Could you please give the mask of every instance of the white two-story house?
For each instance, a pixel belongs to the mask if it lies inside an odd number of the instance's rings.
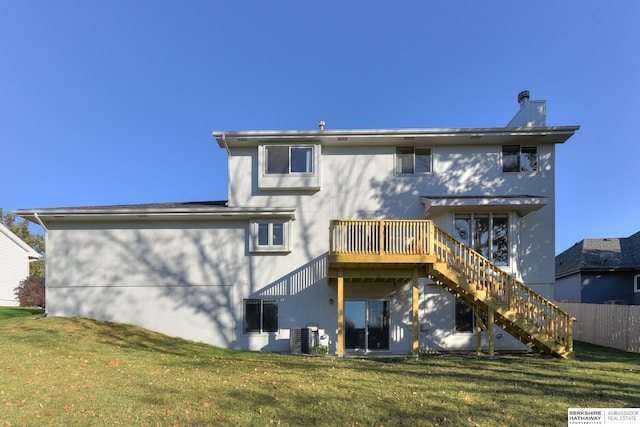
[[[552,304],[554,280],[554,193],[555,145],[570,139],[578,126],[546,126],[545,101],[531,101],[526,91],[519,95],[520,110],[505,128],[330,130],[321,122],[319,130],[213,132],[217,144],[228,153],[228,201],[18,210],[18,214],[45,227],[47,239],[47,309],[51,316],[78,316],[126,322],[173,335],[230,348],[276,351],[306,351],[317,345],[326,346],[330,354],[414,354],[430,350],[521,350],[533,347],[566,357],[572,355],[571,318]]]

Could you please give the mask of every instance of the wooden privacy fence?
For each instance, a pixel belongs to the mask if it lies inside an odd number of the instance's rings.
[[[640,306],[623,305],[590,304],[562,302],[556,304],[578,320],[574,327],[574,339],[593,344],[634,352],[640,352]]]

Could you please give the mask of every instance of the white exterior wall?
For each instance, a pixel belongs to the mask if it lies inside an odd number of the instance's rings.
[[[432,145],[432,174],[403,176],[395,175],[395,145],[383,146],[322,146],[318,172],[320,189],[280,189],[271,178],[268,190],[260,190],[258,147],[231,147],[229,162],[229,208],[295,208],[295,220],[290,222],[290,251],[285,253],[251,253],[249,242],[249,220],[186,221],[182,220],[78,223],[49,221],[47,239],[47,305],[51,315],[88,317],[126,322],[170,334],[225,347],[255,350],[289,351],[289,329],[315,325],[330,337],[330,352],[335,352],[337,332],[337,297],[335,288],[327,284],[326,269],[330,219],[426,218],[422,197],[529,195],[548,198],[548,204],[522,218],[513,207],[480,207],[486,212],[509,213],[511,261],[507,269],[547,297],[553,297],[554,269],[554,145],[538,145],[538,172],[502,174],[500,145]],[[454,333],[454,299],[449,293],[424,282],[420,300],[421,349],[475,350],[475,335]],[[390,352],[400,354],[411,353],[411,285],[403,286],[346,286],[345,299],[384,299],[390,302]],[[249,298],[278,299],[279,329],[277,333],[243,334],[243,300]],[[455,208],[431,212],[429,218],[451,233]],[[522,344],[506,334],[496,341],[496,349],[523,349]],[[466,207],[464,212],[473,212],[475,207]]]
[[[221,222],[217,223],[110,223],[99,224],[49,224],[47,245],[46,292],[48,313],[54,316],[76,316],[130,323],[168,334],[227,347],[234,347],[237,320],[234,309],[238,303],[234,292],[239,284],[248,280],[249,271],[245,259],[246,245],[237,243],[245,241],[246,223]]]
[[[284,191],[260,191],[257,182],[257,158],[255,148],[242,149],[238,157],[233,150],[229,160],[230,206],[262,206],[296,207],[296,227],[301,233],[293,238],[303,240],[304,250],[315,256],[327,250],[329,219],[388,218],[425,219],[425,213],[419,197],[476,196],[488,195],[501,196],[530,195],[547,198],[547,205],[522,217],[513,210],[517,207],[481,207],[487,212],[510,213],[511,233],[511,262],[508,270],[544,296],[552,299],[555,276],[555,258],[554,148],[554,145],[538,145],[539,163],[537,172],[513,173],[501,173],[501,145],[489,146],[453,145],[455,146],[432,146],[433,173],[426,175],[398,176],[394,173],[395,147],[323,147],[322,152],[322,171],[321,190],[308,192]],[[439,213],[429,217],[449,233],[453,228],[453,216],[455,212],[474,211],[474,207],[456,210],[453,206],[446,214]],[[305,235],[304,230],[319,224],[321,234]]]
[[[425,210],[420,200],[420,196],[506,196],[529,195],[548,198],[547,205],[522,217],[511,207],[488,208],[493,212],[510,214],[510,265],[504,269],[515,275],[547,298],[553,298],[554,270],[554,145],[538,145],[539,164],[537,172],[517,173],[502,173],[500,144],[492,146],[476,145],[432,145],[432,173],[425,175],[399,176],[395,175],[395,146],[322,147],[320,191],[274,190],[263,191],[259,188],[257,148],[233,148],[229,160],[229,206],[278,207],[296,207],[296,217],[292,230],[293,251],[284,257],[252,257],[257,269],[270,274],[251,277],[254,292],[292,271],[303,269],[327,252],[329,220],[334,219],[425,218]],[[422,326],[421,345],[424,349],[475,350],[475,335],[454,333],[454,298],[438,287],[426,286],[420,305],[420,317]],[[316,324],[328,331],[333,344],[336,338],[336,308],[326,303],[335,291],[323,280],[317,287],[308,287],[309,298],[300,299],[301,303],[288,304],[286,298],[281,306],[281,327],[299,327]],[[366,287],[345,287],[345,299],[386,298],[393,308],[391,319],[391,352],[408,354],[411,350],[410,286],[394,290]],[[496,349],[523,350],[524,345],[497,328]],[[453,208],[447,212],[441,212],[429,217],[449,233],[453,228],[453,215],[459,211]],[[473,212],[475,208],[466,208],[466,212]]]
[[[421,288],[420,315],[420,351],[476,351],[476,334],[472,332],[456,332],[455,327],[455,299],[453,295],[438,286],[426,284]],[[495,334],[494,347],[496,351],[507,350],[527,350],[526,346],[500,328],[495,326]],[[487,335],[482,333],[482,350],[487,350],[489,346]]]
[[[20,282],[26,279],[29,275],[29,260],[28,253],[11,238],[5,233],[9,230],[5,228],[3,232],[0,232],[0,306],[18,306],[19,303],[13,289],[19,286]],[[0,223],[0,227],[3,227]]]

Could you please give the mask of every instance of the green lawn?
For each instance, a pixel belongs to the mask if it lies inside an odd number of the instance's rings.
[[[45,310],[39,308],[17,307],[12,307],[0,306],[0,320],[16,317],[22,317],[34,315],[38,315],[44,313]]]
[[[169,337],[126,325],[71,318],[47,318],[38,320],[31,316],[0,320],[2,347],[0,357],[0,426],[86,426],[141,425],[145,426],[274,425],[471,426],[566,426],[568,407],[640,407],[640,355],[581,344],[577,344],[577,358],[569,361],[537,356],[503,356],[493,359],[459,355],[426,355],[419,359],[367,360],[326,357],[310,357],[231,351]]]

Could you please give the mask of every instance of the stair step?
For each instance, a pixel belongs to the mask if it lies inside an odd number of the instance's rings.
[[[492,309],[496,315],[495,324],[499,326],[529,347],[565,358],[573,356],[572,350],[568,350],[565,343],[540,331],[538,326],[530,322],[524,317],[514,310],[510,310],[501,299],[488,296],[487,291],[477,289],[474,284],[469,282],[465,276],[450,268],[447,264],[439,262],[433,264],[429,272],[432,279],[435,283],[456,295],[474,309],[484,312]],[[532,310],[538,309],[532,306]]]

